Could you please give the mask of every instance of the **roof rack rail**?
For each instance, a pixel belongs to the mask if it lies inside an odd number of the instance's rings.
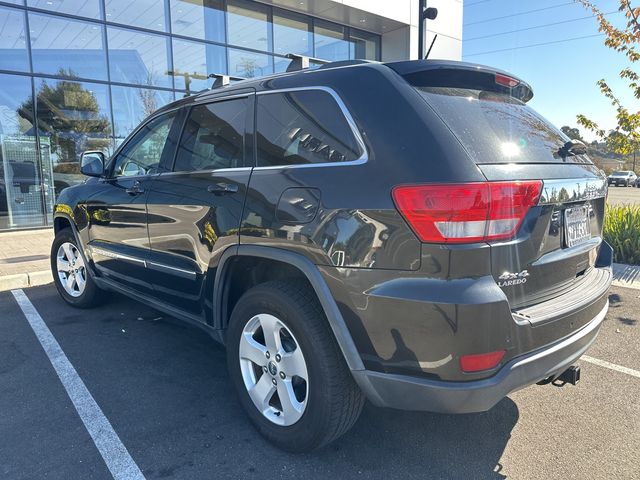
[[[208,75],[208,78],[213,78],[215,79],[211,87],[213,89],[228,85],[229,85],[231,81],[237,81],[247,79],[244,77],[232,76],[224,74],[213,73]]]
[[[311,63],[322,65],[330,63],[330,61],[298,54],[289,53],[284,56],[291,60],[286,70],[288,72],[296,71],[310,68]]]
[[[352,59],[350,60],[342,60],[334,61],[324,64],[319,67],[320,69],[327,68],[331,68],[363,64],[382,63],[377,61],[372,60],[360,59]]]

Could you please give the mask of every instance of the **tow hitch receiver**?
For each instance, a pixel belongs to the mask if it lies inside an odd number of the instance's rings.
[[[580,367],[576,365],[570,367],[569,368],[556,377],[551,376],[542,380],[536,383],[539,385],[543,385],[552,384],[558,387],[562,387],[568,383],[576,386],[580,379]]]
[[[568,383],[572,385],[577,385],[580,379],[580,367],[576,365],[571,366],[561,374],[553,380],[552,384],[555,386],[561,387]]]

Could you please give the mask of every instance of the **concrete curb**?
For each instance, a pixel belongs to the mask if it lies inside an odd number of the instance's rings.
[[[615,286],[640,290],[640,266],[613,263],[613,280],[612,284]]]
[[[34,272],[10,275],[0,276],[0,291],[5,291],[15,289],[19,289],[48,284],[53,282],[52,274],[50,270],[43,270]]]

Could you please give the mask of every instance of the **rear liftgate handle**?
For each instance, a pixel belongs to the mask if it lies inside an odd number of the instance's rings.
[[[207,191],[216,195],[224,195],[228,194],[237,193],[239,189],[237,184],[220,182],[215,184],[210,185],[207,187]]]

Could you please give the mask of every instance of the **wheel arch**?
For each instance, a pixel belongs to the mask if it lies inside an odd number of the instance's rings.
[[[226,328],[230,313],[226,307],[228,293],[225,289],[233,272],[234,260],[247,257],[277,261],[297,270],[306,280],[315,293],[325,314],[338,345],[350,370],[355,371],[364,369],[364,365],[342,315],[320,271],[309,259],[299,254],[278,248],[252,245],[241,245],[227,248],[221,258],[216,273],[213,292],[214,328],[219,329]]]
[[[65,228],[70,228],[79,248],[81,254],[86,265],[94,275],[97,274],[90,259],[85,252],[85,246],[77,226],[73,218],[68,213],[55,212],[53,220],[54,235],[56,235]]]
[[[56,234],[63,229],[68,227],[72,229],[75,235],[75,227],[74,223],[71,218],[67,215],[63,214],[55,214],[53,221],[54,234]],[[77,240],[77,235],[76,238]]]

